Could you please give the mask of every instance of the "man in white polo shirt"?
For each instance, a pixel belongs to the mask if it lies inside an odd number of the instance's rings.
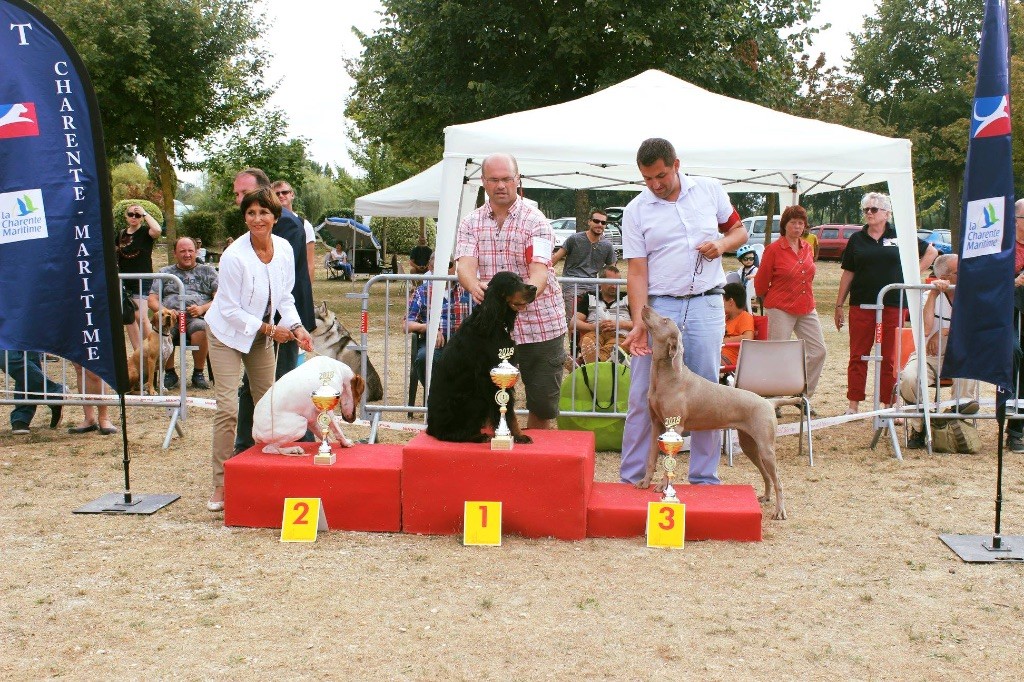
[[[650,340],[640,312],[648,303],[656,312],[674,320],[683,333],[684,363],[691,371],[717,383],[725,321],[722,291],[725,281],[721,254],[738,249],[749,237],[720,182],[706,177],[690,177],[679,173],[679,162],[671,142],[657,137],[642,142],[637,154],[637,163],[647,188],[627,205],[623,217],[623,255],[628,261],[627,289],[633,327],[626,340],[632,356],[629,404],[624,432],[620,476],[623,482],[637,483],[643,478],[653,434],[647,404],[651,364]],[[688,479],[691,484],[718,484],[717,468],[721,449],[721,431],[692,432]]]

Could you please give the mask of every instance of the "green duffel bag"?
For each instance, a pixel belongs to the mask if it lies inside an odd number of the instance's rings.
[[[627,366],[606,361],[581,365],[565,378],[561,388],[559,406],[561,412],[571,411],[586,412],[616,412],[623,413],[627,412],[630,380],[630,371]],[[624,417],[560,416],[558,420],[558,429],[592,431],[595,435],[597,450],[621,451],[624,422]]]

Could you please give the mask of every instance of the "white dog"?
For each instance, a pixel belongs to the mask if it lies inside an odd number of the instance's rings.
[[[266,444],[262,452],[269,454],[304,454],[300,446],[282,447],[286,444],[296,442],[305,435],[307,428],[320,436],[316,423],[318,412],[310,397],[324,383],[321,376],[330,373],[326,384],[342,393],[340,403],[341,416],[349,423],[355,421],[356,411],[365,387],[364,381],[346,364],[325,356],[317,356],[309,359],[276,381],[255,407],[253,418],[253,437],[256,442]],[[343,447],[352,447],[353,443],[344,434],[336,416],[331,412],[331,432]]]

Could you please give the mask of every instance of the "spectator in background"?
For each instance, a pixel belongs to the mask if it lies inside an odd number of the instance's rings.
[[[413,274],[424,274],[433,267],[430,260],[433,252],[428,245],[424,236],[420,236],[417,245],[412,248],[409,255],[410,261],[410,272]]]
[[[944,254],[935,259],[933,266],[936,279],[931,283],[937,288],[929,291],[923,309],[923,330],[926,346],[925,367],[927,378],[924,385],[935,384],[942,361],[941,351],[945,348],[945,338],[949,333],[955,289],[958,268],[958,255]],[[919,393],[918,354],[915,350],[909,357],[900,374],[899,381],[900,395],[907,404],[916,404],[920,402]],[[955,397],[971,396],[971,400],[957,407],[957,411],[966,414],[975,414],[980,406],[973,398],[979,390],[977,380],[953,379],[953,393]],[[924,421],[916,418],[911,425],[908,447],[914,449],[924,448]]]
[[[806,230],[806,210],[800,206],[790,206],[785,209],[780,219],[781,236],[765,248],[759,271],[755,278],[755,291],[762,299],[768,322],[769,341],[789,340],[793,334],[804,341],[806,363],[808,396],[813,396],[821,375],[826,357],[826,347],[813,293],[813,281],[817,270],[811,244],[801,238]]]
[[[207,256],[207,249],[204,247],[201,239],[197,237],[193,239],[195,250],[195,263],[201,264],[205,264]]]
[[[813,260],[816,261],[819,255],[819,241],[817,236],[811,231],[805,217],[803,231],[801,238],[811,246],[813,251]]]
[[[746,310],[747,294],[746,289],[743,285],[733,282],[725,285],[724,289],[723,300],[725,316],[725,325],[724,344],[737,344],[745,339],[754,339],[754,317]],[[723,365],[736,365],[739,353],[739,346],[722,346],[721,361]]]
[[[426,386],[426,347],[427,319],[429,311],[431,282],[425,281],[414,290],[410,300],[405,327],[406,332],[420,335],[420,341],[414,364],[418,380],[422,385]],[[446,283],[438,282],[438,284],[448,284],[444,291],[439,328],[432,361],[437,361],[447,341],[468,314],[471,301],[469,294],[457,283]],[[434,254],[428,258],[428,270],[422,274],[430,274],[434,268]],[[449,261],[448,275],[455,275],[455,262]]]
[[[843,306],[848,295],[850,299],[850,356],[848,366],[848,415],[859,411],[859,403],[866,398],[867,362],[861,358],[871,352],[875,334],[876,311],[858,307],[863,304],[876,304],[879,292],[886,285],[904,282],[896,230],[890,222],[891,206],[890,196],[872,191],[863,197],[861,203],[866,222],[862,230],[850,236],[841,263],[842,271],[834,316],[837,330],[841,330],[845,322]],[[882,321],[880,397],[887,407],[892,405],[895,382],[894,365],[896,329],[902,325],[899,314],[900,291],[892,289],[885,297]],[[920,271],[925,271],[937,257],[935,248],[919,238],[917,244]]]
[[[204,316],[211,305],[217,289],[218,272],[211,266],[197,263],[195,242],[190,237],[181,237],[176,241],[174,249],[175,264],[161,268],[160,272],[175,275],[183,284],[183,291],[179,291],[176,283],[172,281],[154,281],[148,300],[149,311],[158,311],[163,307],[171,309],[177,314],[183,299],[186,307],[186,344],[198,347],[193,353],[194,368],[191,383],[194,388],[205,390],[211,388],[203,375],[208,353],[207,325]],[[168,358],[165,370],[165,386],[171,390],[178,385],[179,380],[174,368],[174,353]],[[174,338],[180,338],[177,324],[171,333]]]
[[[295,198],[294,190],[288,182],[279,179],[272,184],[272,189],[283,207],[301,221],[304,232],[306,248],[306,260],[310,285],[314,281],[315,259],[314,249],[315,245],[315,236],[312,225],[309,221],[295,213],[292,206]]]
[[[338,241],[335,246],[330,252],[329,257],[334,268],[342,270],[344,279],[352,281],[353,271],[352,266],[348,261],[347,253],[344,249],[343,242]]]
[[[34,351],[6,350],[0,353],[0,367],[14,384],[14,390],[8,395],[16,399],[42,399],[44,395],[48,398],[61,398],[66,391],[64,386],[47,378],[42,366],[43,354]],[[30,434],[30,425],[36,411],[36,404],[21,404],[15,406],[10,415],[12,434],[21,435]],[[49,429],[56,429],[62,418],[62,405],[56,404],[50,406],[51,414]]]
[[[597,210],[591,212],[587,231],[577,232],[569,237],[554,252],[552,259],[552,266],[564,258],[563,277],[595,278],[602,267],[615,265],[616,259],[614,247],[611,242],[603,238],[608,219],[604,212]],[[580,284],[565,284],[562,291],[567,320],[573,318],[577,309],[576,300],[587,292]]]
[[[598,295],[588,294],[579,297],[573,324],[577,333],[582,333],[579,343],[580,357],[586,363],[609,360],[616,347],[621,347],[628,356],[628,350],[625,346],[625,338],[633,326],[628,303],[628,296],[625,288],[620,291],[617,283],[598,285]],[[606,265],[600,273],[602,279],[620,279],[620,272],[615,265]]]
[[[153,273],[152,252],[155,241],[161,236],[161,226],[140,204],[130,204],[126,210],[127,227],[119,232],[116,241],[116,250],[119,272],[126,274]],[[149,335],[152,326],[146,314],[137,313],[139,319],[125,327],[133,349],[140,349],[142,339]],[[128,280],[125,285],[135,300],[137,311],[145,311],[145,301],[152,284],[152,279]]]

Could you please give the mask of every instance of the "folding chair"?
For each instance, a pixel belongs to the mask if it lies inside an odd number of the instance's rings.
[[[810,402],[807,393],[807,375],[804,342],[801,338],[782,341],[742,340],[736,368],[736,387],[750,391],[766,398],[792,398],[791,404],[801,404],[800,439],[800,455],[802,450],[805,422],[807,436],[809,465],[813,466],[813,448],[811,430]],[[726,440],[730,466],[732,462],[731,437]]]

